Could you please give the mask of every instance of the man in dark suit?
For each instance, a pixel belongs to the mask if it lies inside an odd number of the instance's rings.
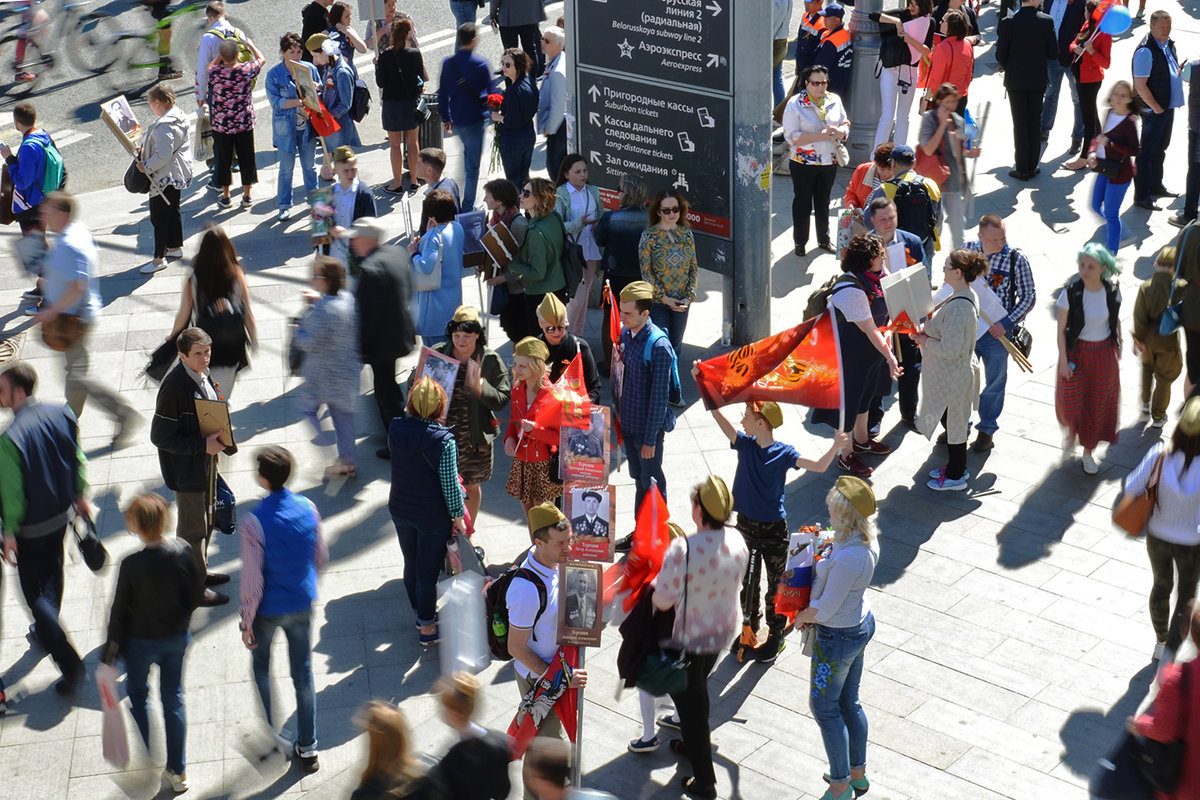
[[[1040,172],[1037,166],[1040,154],[1041,120],[1043,99],[1048,82],[1048,63],[1059,56],[1053,18],[1038,11],[1042,0],[1024,0],[1016,13],[1000,22],[996,58],[1005,73],[1004,83],[1008,93],[1014,129],[1015,165],[1008,175],[1024,182]]]
[[[207,552],[212,530],[211,509],[217,475],[216,455],[223,451],[230,455],[237,451],[235,447],[226,448],[219,440],[219,431],[205,437],[201,432],[196,407],[196,398],[214,401],[222,399],[209,375],[212,340],[202,329],[192,327],[183,331],[176,340],[180,363],[164,378],[157,396],[155,413],[151,424],[150,439],[157,449],[164,483],[175,493],[177,508],[177,537],[191,545],[197,573],[203,580],[201,606],[215,606],[229,602],[228,596],[208,588],[229,581],[229,575],[207,572]]]
[[[599,508],[602,501],[601,495],[594,491],[585,491],[582,495],[585,514],[572,518],[571,525],[573,533],[577,536],[609,537],[609,523],[603,518],[598,515]]]
[[[392,418],[404,415],[404,397],[395,375],[395,360],[408,355],[415,348],[415,328],[410,309],[411,285],[410,280],[411,260],[407,251],[400,247],[380,245],[387,238],[382,225],[375,217],[360,217],[349,232],[351,250],[361,261],[361,274],[356,294],[360,326],[360,357],[371,367],[374,380],[374,392],[385,435],[385,445],[376,452],[381,459],[391,458],[386,437]]]

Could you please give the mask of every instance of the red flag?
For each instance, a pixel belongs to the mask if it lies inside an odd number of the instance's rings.
[[[660,571],[670,538],[667,526],[669,512],[664,498],[656,483],[652,482],[651,487],[644,497],[638,512],[631,550],[625,562],[625,575],[621,592],[628,592],[623,601],[624,612],[628,613],[634,606],[642,588],[653,580]]]
[[[737,402],[771,400],[825,409],[840,408],[839,362],[834,328],[831,314],[827,311],[816,317],[775,335],[701,363],[697,384],[707,409],[712,409]]]
[[[607,334],[614,347],[620,343],[622,328],[620,320],[620,311],[617,299],[612,291],[610,284],[606,281],[603,293],[603,302],[608,304],[609,312],[608,327]]]
[[[551,385],[549,395],[540,395],[532,412],[532,419],[539,428],[556,430],[563,426],[579,428],[590,428],[591,404],[584,378],[581,354],[577,354],[557,381]]]
[[[889,325],[885,328],[886,331],[904,334],[917,332],[918,329],[909,316],[906,311],[901,311],[899,315],[891,321]]]
[[[521,701],[516,714],[508,729],[510,740],[510,761],[522,758],[546,717],[552,712],[557,714],[570,741],[574,742],[577,734],[578,689],[573,688],[571,676],[578,663],[578,648],[574,646],[561,646],[547,669]]]
[[[602,609],[607,609],[614,602],[616,591],[616,586],[624,572],[622,564],[620,561],[607,566],[602,573],[602,582],[601,605]]]
[[[327,110],[321,101],[318,98],[319,112],[315,112],[307,108],[305,109],[313,126],[315,131],[319,137],[325,137],[333,134],[340,130],[341,126],[333,116]]]

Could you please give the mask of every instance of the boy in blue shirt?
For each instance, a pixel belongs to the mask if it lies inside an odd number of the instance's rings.
[[[751,555],[742,586],[743,636],[732,646],[741,661],[751,651],[756,660],[766,663],[773,662],[783,646],[783,634],[786,618],[774,611],[777,587],[786,563],[789,532],[784,505],[785,482],[790,469],[824,472],[847,442],[847,434],[838,431],[829,450],[818,461],[802,458],[794,447],[775,440],[773,431],[783,424],[782,410],[776,402],[747,402],[741,422],[744,433],[738,432],[718,408],[710,412],[739,457],[732,490],[738,530],[742,533]],[[760,646],[756,635],[765,612],[760,604],[760,578],[764,562],[766,574],[765,616],[768,627],[768,637]]]

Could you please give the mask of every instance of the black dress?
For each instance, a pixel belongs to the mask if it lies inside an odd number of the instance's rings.
[[[845,412],[840,428],[846,432],[852,431],[857,414],[868,413],[874,397],[891,393],[891,380],[886,360],[856,323],[848,321],[839,309],[833,308],[838,337],[840,360],[840,374]],[[835,286],[834,291],[863,291],[868,297],[874,325],[878,328],[888,324],[889,318],[883,294],[873,297],[863,289],[858,277],[847,273]],[[839,409],[813,409],[812,422],[838,427],[841,414]],[[853,283],[847,288],[842,288],[844,279]]]

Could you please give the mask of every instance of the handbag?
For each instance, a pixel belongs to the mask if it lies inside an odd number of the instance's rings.
[[[492,291],[489,304],[488,313],[494,316],[498,316],[504,312],[510,301],[510,292],[506,282],[492,287]]]
[[[216,480],[213,503],[212,524],[213,529],[223,534],[230,535],[236,531],[236,499],[226,481],[218,473]]]
[[[1187,746],[1184,740],[1162,742],[1143,736],[1136,736],[1138,748],[1135,763],[1138,771],[1152,788],[1165,794],[1173,794],[1176,788],[1182,768],[1184,752]],[[1188,671],[1185,666],[1181,672],[1180,705],[1186,712],[1191,707],[1188,683]],[[1187,730],[1186,724],[1182,729]]]
[[[66,352],[79,343],[83,338],[87,330],[87,325],[80,316],[66,313],[62,313],[42,325],[42,340],[45,345],[56,352]]]
[[[930,179],[940,186],[950,177],[950,168],[941,155],[940,149],[932,155],[926,154],[922,147],[917,147],[914,168],[917,174]]]
[[[1166,455],[1165,452],[1159,455],[1157,462],[1145,489],[1141,494],[1134,496],[1128,494],[1124,495],[1112,513],[1113,522],[1133,537],[1140,537],[1144,533],[1149,519],[1157,504],[1158,484]]]
[[[160,383],[165,377],[170,368],[174,363],[178,353],[175,339],[163,342],[152,354],[150,361],[144,369],[144,374],[152,380]]]
[[[1032,337],[1027,328],[1018,323],[1013,328],[1007,335],[1010,341],[1027,360],[1032,348]],[[1015,256],[1018,251],[1014,248],[1010,251],[1009,268],[1009,281],[1010,285],[1009,300],[1009,307],[1014,309],[1016,296],[1015,283]]]
[[[848,151],[843,142],[837,141],[835,144],[835,158],[836,162],[839,167],[844,167],[848,165],[850,158]]]
[[[686,655],[686,621],[687,577],[690,549],[685,538],[685,565],[684,584],[682,600],[683,620],[681,627],[685,640],[684,650],[677,651],[660,649],[646,655],[639,667],[635,683],[637,687],[656,697],[682,693],[688,687],[688,669],[690,662]]]
[[[1093,168],[1094,172],[1111,180],[1118,178],[1122,168],[1124,161],[1104,158],[1097,158],[1096,164]]]
[[[108,554],[103,544],[99,538],[93,521],[90,514],[77,514],[72,521],[72,530],[77,546],[85,564],[93,572],[97,572],[105,566]]]
[[[412,291],[434,291],[441,288],[443,259],[443,244],[439,239],[434,269],[429,273],[424,273],[414,268],[412,273],[413,277],[412,286]]]
[[[1089,793],[1099,800],[1153,800],[1154,792],[1137,768],[1138,748],[1137,736],[1126,731],[1110,754],[1098,761],[1097,767],[1089,782]]]
[[[138,161],[134,159],[127,169],[123,178],[123,185],[128,192],[136,194],[148,194],[151,187],[151,182],[149,176],[145,173],[138,169]]]
[[[1183,300],[1173,303],[1173,297],[1179,276],[1179,260],[1177,257],[1171,288],[1166,307],[1159,323],[1159,333],[1164,336],[1168,336],[1176,332],[1182,325],[1180,315]],[[1192,229],[1191,225],[1184,230],[1178,251],[1181,254]]]

